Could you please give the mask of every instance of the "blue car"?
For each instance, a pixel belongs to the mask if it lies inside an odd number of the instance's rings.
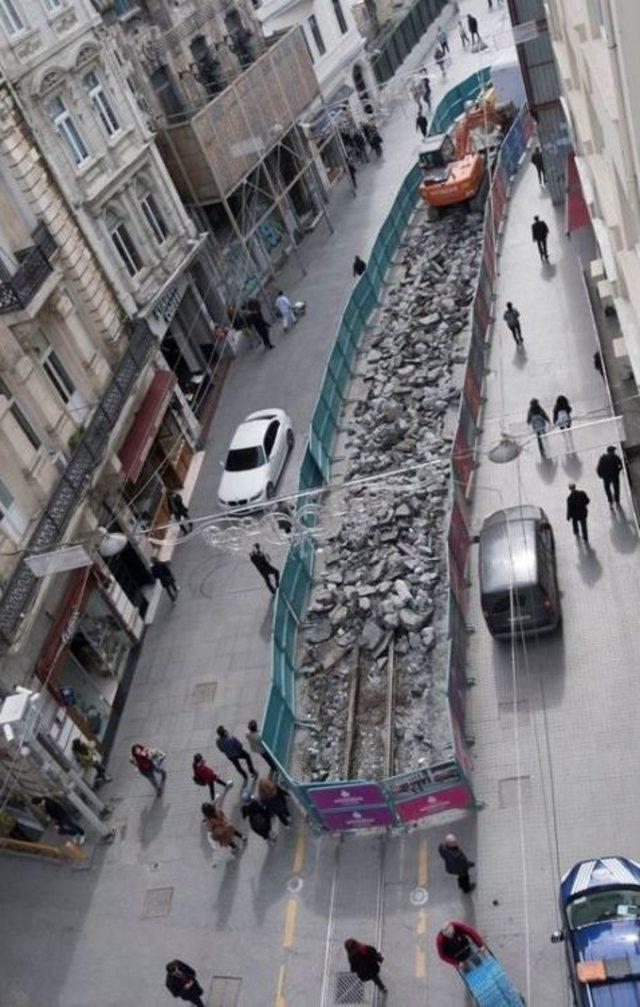
[[[570,977],[576,1004],[580,1007],[637,1007],[640,1003],[640,864],[622,857],[605,857],[578,863],[562,879],[560,889],[560,907],[564,929],[552,935],[552,942],[565,942]]]

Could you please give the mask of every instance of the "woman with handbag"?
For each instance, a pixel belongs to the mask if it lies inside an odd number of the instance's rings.
[[[147,746],[140,744],[133,744],[131,751],[131,755],[130,762],[135,765],[141,775],[145,776],[154,788],[157,796],[161,796],[166,780],[167,774],[162,765],[166,755],[158,749],[151,749]],[[159,784],[156,779],[156,774],[162,779]]]
[[[363,944],[351,938],[344,941],[344,945],[348,958],[351,972],[355,973],[362,982],[371,981],[386,995],[387,989],[379,978],[380,966],[384,958],[373,946]]]

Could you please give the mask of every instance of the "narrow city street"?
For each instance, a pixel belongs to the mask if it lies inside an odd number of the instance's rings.
[[[0,997],[2,1007],[131,1007],[170,1002],[162,987],[165,962],[176,957],[196,965],[211,1006],[335,1004],[339,973],[348,971],[342,941],[352,936],[382,947],[389,1004],[461,1006],[466,1000],[459,978],[436,957],[433,937],[446,918],[463,918],[479,928],[532,1005],[569,1004],[563,951],[547,940],[556,925],[557,875],[582,857],[610,853],[630,854],[638,818],[622,756],[639,711],[630,685],[639,638],[633,603],[638,588],[637,532],[626,493],[622,515],[609,510],[594,469],[606,442],[598,440],[541,464],[533,438],[511,464],[497,466],[486,457],[504,427],[521,438],[526,434],[526,403],[535,395],[549,412],[558,393],[569,395],[576,421],[607,415],[605,387],[592,365],[594,339],[579,267],[594,255],[577,234],[571,241],[528,165],[515,182],[500,260],[500,282],[472,516],[476,532],[487,514],[501,506],[530,501],[546,508],[556,536],[563,615],[562,632],[514,652],[488,635],[478,601],[475,549],[472,553],[470,671],[476,682],[471,695],[475,792],[485,809],[437,819],[405,837],[313,838],[298,816],[272,849],[253,834],[239,864],[210,849],[199,821],[202,792],[192,781],[191,758],[198,750],[236,785],[224,798],[224,809],[238,826],[240,778],[214,748],[214,728],[221,723],[242,737],[248,719],[261,716],[268,687],[272,600],[245,553],[223,552],[196,538],[178,547],[172,562],[182,592],[174,608],[164,595],[146,639],[110,760],[118,837],[113,846],[90,849],[88,863],[72,869],[2,860],[0,874],[5,911],[0,929],[8,978]],[[221,462],[234,426],[252,409],[277,406],[289,411],[297,438],[279,492],[294,492],[317,389],[351,282],[352,256],[366,255],[418,148],[413,102],[403,101],[383,124],[384,158],[359,169],[357,196],[342,182],[328,207],[333,234],[322,220],[300,248],[306,276],[292,257],[275,285],[308,304],[307,316],[288,334],[273,327],[274,353],[251,347],[236,359],[226,380],[191,503],[193,516],[214,512]],[[508,14],[464,0],[460,12],[477,11],[488,52],[462,53],[454,22],[449,26],[453,63],[444,81],[432,66],[434,101],[509,44]],[[442,868],[436,845],[451,827],[477,863],[478,886],[472,898],[462,896]],[[161,801],[127,761],[131,745],[141,740],[167,752],[168,783]],[[577,481],[591,496],[592,552],[578,549],[564,514],[569,481]],[[506,300],[513,300],[521,313],[526,352],[518,355],[501,319]],[[541,268],[529,230],[535,212],[551,227],[549,268]],[[434,26],[400,72],[419,64],[433,47]],[[368,985],[365,1002],[382,1002]]]

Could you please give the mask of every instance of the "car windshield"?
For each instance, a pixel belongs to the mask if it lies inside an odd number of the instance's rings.
[[[594,923],[619,919],[637,918],[640,914],[640,889],[619,888],[596,892],[572,900],[567,906],[567,916],[571,929],[576,929]]]
[[[245,471],[260,467],[265,463],[264,451],[262,446],[255,446],[241,449],[229,450],[225,464],[225,469],[232,472]]]

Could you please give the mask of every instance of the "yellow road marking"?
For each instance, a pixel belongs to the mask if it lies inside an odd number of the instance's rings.
[[[417,917],[416,924],[416,935],[421,936],[425,935],[427,931],[427,914],[425,910],[419,910]]]
[[[424,980],[426,977],[426,956],[423,948],[419,946],[416,946],[415,953],[415,978],[419,980]]]
[[[295,846],[292,867],[292,874],[300,874],[302,871],[304,866],[306,850],[306,828],[300,828]]]
[[[283,948],[291,948],[293,944],[298,905],[298,901],[294,898],[289,898],[287,904],[285,918],[285,923],[283,941]]]
[[[421,838],[419,843],[418,854],[418,886],[425,888],[427,886],[428,872],[428,865],[427,842],[426,838]]]
[[[286,1007],[286,1002],[284,998],[283,993],[285,974],[285,966],[281,965],[279,969],[278,982],[275,1001],[275,1007]]]

